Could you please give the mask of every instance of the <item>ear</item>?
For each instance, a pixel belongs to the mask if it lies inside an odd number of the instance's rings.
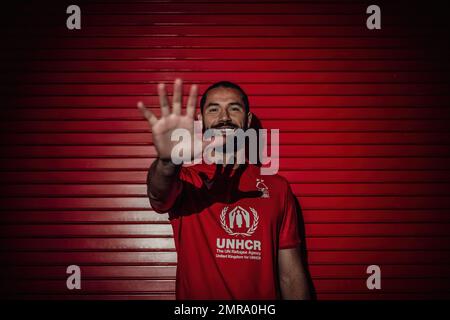
[[[252,120],[252,113],[250,112],[248,112],[247,117],[247,128],[250,128]]]

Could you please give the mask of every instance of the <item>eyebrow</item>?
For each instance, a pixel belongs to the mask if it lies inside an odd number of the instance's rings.
[[[243,105],[241,103],[237,102],[231,102],[233,103],[229,103],[228,106],[233,105],[237,105],[241,107],[242,109],[243,107]]]
[[[243,107],[243,105],[239,102],[232,102],[228,104],[228,106],[233,105],[237,105],[241,107],[242,109]],[[220,106],[220,104],[211,102],[212,103],[207,103],[209,104],[205,107],[207,108],[213,106]]]

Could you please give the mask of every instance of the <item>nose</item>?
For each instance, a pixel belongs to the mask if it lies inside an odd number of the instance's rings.
[[[231,118],[229,116],[228,110],[225,108],[226,109],[222,109],[220,114],[219,115],[219,120],[222,122],[227,122],[231,120]]]

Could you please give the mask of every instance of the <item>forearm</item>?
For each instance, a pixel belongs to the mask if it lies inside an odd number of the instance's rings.
[[[285,277],[280,279],[280,284],[282,299],[287,300],[308,300],[311,298],[306,276],[304,272],[300,272],[294,275]]]
[[[310,300],[310,294],[308,281],[304,266],[300,255],[299,248],[292,248],[290,249],[283,249],[279,251],[279,279],[282,299],[289,300]]]
[[[181,188],[181,182],[179,179],[179,174],[181,166],[173,164],[170,160],[163,160],[158,158],[153,163],[148,171],[147,182],[147,191],[152,207],[159,208],[163,207],[169,209],[175,202]]]

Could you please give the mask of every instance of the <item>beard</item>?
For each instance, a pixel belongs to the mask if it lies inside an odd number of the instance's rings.
[[[209,127],[206,127],[203,119],[203,122],[202,120],[203,128],[203,134],[206,130],[211,129],[216,130],[230,130],[234,131],[238,129],[243,129],[244,131],[248,129],[247,122],[247,118],[244,122],[244,123],[243,127],[239,126],[239,125],[234,123],[231,121],[224,122],[220,122]],[[226,131],[224,131],[224,134],[227,134]]]
[[[243,141],[235,136],[237,130],[241,131],[247,131],[248,127],[245,121],[243,128],[230,121],[226,122],[220,122],[211,126],[205,130],[203,130],[203,134],[207,130],[208,130],[213,132],[212,136],[217,137],[213,139],[222,139],[222,141],[218,141],[216,147],[216,152],[218,152],[229,158],[237,154],[235,153],[245,151],[247,143],[246,140]],[[227,146],[227,142],[228,143],[232,143],[232,148],[228,148],[231,146]],[[231,142],[231,139],[235,141]],[[237,142],[240,141],[240,143]]]

